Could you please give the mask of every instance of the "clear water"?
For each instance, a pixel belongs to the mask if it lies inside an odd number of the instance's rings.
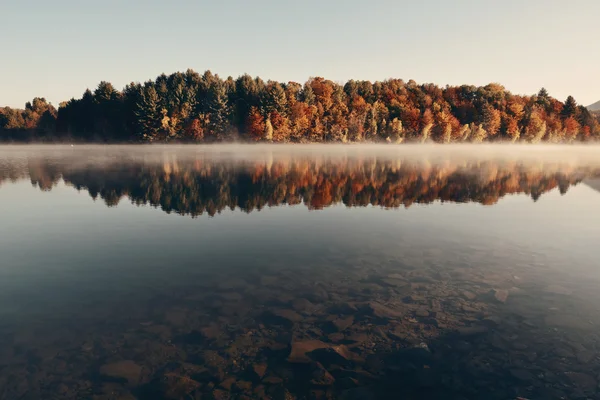
[[[79,147],[0,147],[0,399],[175,399],[216,398],[323,399],[336,398],[527,399],[600,398],[599,328],[600,324],[600,147],[440,146],[321,146]]]

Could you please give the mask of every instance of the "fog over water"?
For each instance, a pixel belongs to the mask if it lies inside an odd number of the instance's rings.
[[[549,161],[571,161],[575,160],[595,162],[600,151],[600,145],[578,144],[569,145],[547,144],[414,144],[395,145],[383,144],[349,144],[345,145],[333,144],[226,144],[204,145],[76,145],[4,145],[0,147],[3,157],[30,155],[41,155],[45,156],[75,154],[79,152],[83,156],[88,157],[94,153],[97,157],[124,154],[140,154],[160,161],[162,156],[175,154],[181,157],[204,155],[214,157],[229,157],[234,159],[261,158],[271,155],[283,157],[293,155],[327,156],[362,155],[399,158],[426,158],[432,161],[441,158],[498,158],[524,160],[542,158]]]
[[[600,236],[600,146],[567,145],[292,145],[134,146],[0,146],[0,399],[197,399],[251,398],[288,399],[448,398],[453,399],[600,399],[600,280],[598,240]]]

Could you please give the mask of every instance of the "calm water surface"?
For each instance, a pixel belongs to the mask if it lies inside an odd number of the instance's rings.
[[[569,146],[366,147],[318,146],[92,147],[0,147],[0,399],[493,399],[600,399],[600,148]]]

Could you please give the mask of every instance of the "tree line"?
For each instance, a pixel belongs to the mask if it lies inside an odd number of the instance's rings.
[[[544,89],[531,96],[514,95],[497,83],[479,87],[469,85],[440,87],[433,84],[418,84],[412,80],[393,79],[377,82],[351,80],[343,84],[317,77],[304,83],[267,81],[247,75],[224,79],[208,71],[202,74],[189,70],[159,77],[144,83],[129,83],[121,92],[108,82],[101,82],[94,91],[86,90],[80,98],[62,102],[57,109],[43,98],[36,98],[26,104],[24,109],[0,108],[0,140],[52,140],[122,142],[173,142],[261,141],[272,142],[438,142],[442,143],[495,141],[552,142],[591,141],[600,139],[600,115],[594,115],[570,96],[563,102],[554,98]]]

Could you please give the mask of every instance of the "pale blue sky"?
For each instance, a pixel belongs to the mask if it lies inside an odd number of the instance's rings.
[[[35,96],[44,96],[55,104],[81,95],[86,88],[94,88],[100,80],[108,80],[120,89],[128,82],[152,79],[162,72],[169,73],[190,68],[200,72],[208,69],[224,77],[247,73],[267,79],[303,82],[311,76],[321,76],[338,81],[353,79],[380,80],[393,77],[443,85],[501,83],[514,93],[533,94],[544,85],[552,95],[562,100],[571,93],[583,105],[600,100],[600,0],[435,0],[311,0],[295,1],[273,0],[221,0],[217,1],[167,0],[1,0],[0,35],[3,40],[0,67],[0,105],[21,106]]]

